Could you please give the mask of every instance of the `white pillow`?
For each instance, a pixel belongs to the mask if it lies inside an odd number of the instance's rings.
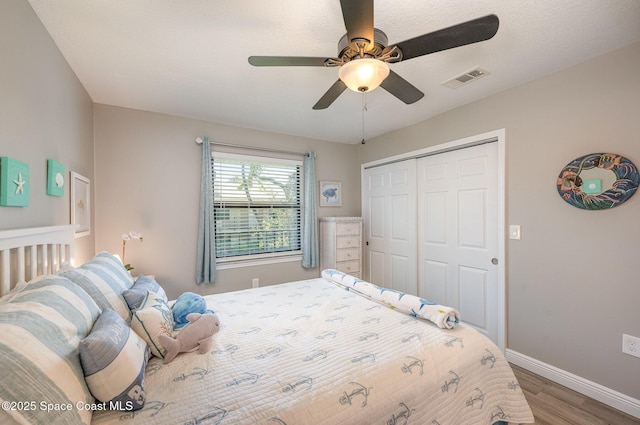
[[[133,312],[131,324],[132,329],[149,344],[152,354],[157,357],[164,358],[165,350],[158,340],[159,335],[164,335],[171,336],[174,325],[172,312],[166,300],[162,295],[147,291],[145,298],[138,309]]]

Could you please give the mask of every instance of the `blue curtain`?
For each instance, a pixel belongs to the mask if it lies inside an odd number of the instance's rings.
[[[212,178],[211,151],[210,142],[208,137],[203,137],[202,148],[202,172],[201,176],[200,213],[198,235],[197,268],[197,273],[196,280],[197,284],[206,283],[214,283],[216,275],[216,260],[215,237]]]
[[[318,267],[318,236],[316,214],[316,193],[315,189],[316,185],[315,174],[315,153],[311,151],[304,155],[303,166],[303,200],[304,204],[303,217],[302,246],[302,266],[306,269]]]

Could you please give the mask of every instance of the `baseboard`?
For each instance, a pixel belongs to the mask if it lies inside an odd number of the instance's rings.
[[[507,349],[506,354],[507,360],[512,363],[527,370],[571,389],[594,399],[637,418],[640,418],[640,400],[631,397],[571,373],[512,350]]]

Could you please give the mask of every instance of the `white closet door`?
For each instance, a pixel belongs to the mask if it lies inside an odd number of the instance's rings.
[[[417,279],[416,246],[417,242],[416,227],[416,160],[412,159],[396,163],[365,169],[363,176],[363,210],[365,233],[365,254],[366,260],[365,279],[375,284],[412,294],[417,294]]]
[[[418,209],[419,225],[418,264],[419,294],[424,298],[459,309],[462,320],[484,333],[494,341],[498,341],[499,318],[498,313],[498,269],[494,263],[498,257],[498,183],[497,142],[481,145],[418,159]]]

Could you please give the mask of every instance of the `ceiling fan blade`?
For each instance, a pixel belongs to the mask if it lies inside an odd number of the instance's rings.
[[[402,60],[405,60],[445,50],[470,44],[490,39],[498,32],[499,20],[497,16],[492,14],[426,34],[395,44],[402,52]],[[395,46],[389,46],[386,50],[393,48]]]
[[[250,56],[248,59],[249,63],[254,66],[324,66],[328,58],[312,57],[297,57],[275,56]]]
[[[343,80],[338,79],[329,89],[318,101],[313,107],[314,110],[319,110],[328,108],[338,97],[347,87],[342,81]]]
[[[350,43],[355,39],[367,39],[369,43],[365,50],[369,50],[369,47],[373,47],[374,39],[374,4],[373,0],[340,0],[344,22],[347,30],[347,36]]]
[[[393,71],[390,71],[388,77],[382,82],[380,86],[399,99],[406,104],[411,104],[416,102],[421,99],[424,95],[422,92],[410,83]]]

